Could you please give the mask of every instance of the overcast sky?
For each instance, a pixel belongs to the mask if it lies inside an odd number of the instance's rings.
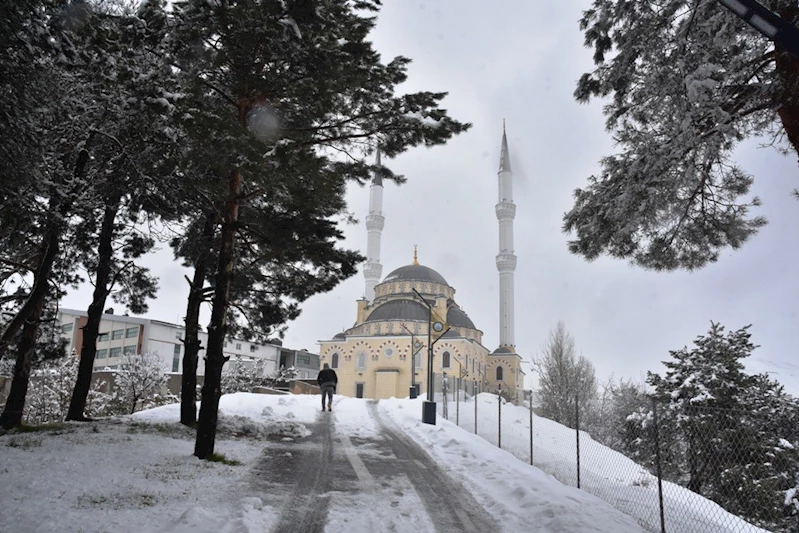
[[[789,193],[799,186],[797,154],[785,156],[752,140],[737,149],[736,161],[755,177],[754,191],[764,202],[759,211],[771,222],[740,250],[723,254],[719,262],[698,272],[654,273],[608,258],[589,263],[567,252],[567,236],[561,232],[562,214],[571,207],[573,189],[585,186],[587,177],[599,172],[598,161],[615,150],[601,114],[602,102],[578,105],[572,96],[578,76],[592,69],[591,50],[584,48],[578,21],[589,0],[517,1],[440,0],[386,2],[372,39],[386,61],[399,54],[413,59],[404,91],[430,90],[450,92],[443,104],[455,118],[473,123],[473,128],[443,147],[415,149],[385,164],[409,179],[404,186],[384,186],[383,275],[412,261],[413,245],[418,243],[420,263],[439,271],[456,290],[455,299],[484,333],[484,345],[493,350],[498,344],[498,275],[494,261],[499,247],[495,209],[502,122],[505,118],[514,176],[516,269],[516,343],[518,353],[528,361],[538,352],[559,319],[575,339],[578,351],[594,362],[600,381],[608,377],[642,379],[647,370],[663,372],[661,361],[708,330],[712,319],[732,330],[752,323],[753,342],[760,346],[746,365],[752,371],[769,371],[794,394],[799,394],[799,363],[796,356],[799,343],[799,203]],[[364,294],[364,278],[361,272],[332,291],[305,302],[302,316],[290,325],[283,345],[316,351],[318,339],[327,339],[355,323],[357,299]],[[185,313],[186,283],[168,248],[149,261],[161,279],[161,289],[147,316],[176,323]],[[345,228],[346,246],[365,252],[367,231],[362,223],[368,209],[368,188],[352,187],[349,194],[350,209],[361,222]],[[61,305],[86,309],[92,294],[86,289],[69,295]]]

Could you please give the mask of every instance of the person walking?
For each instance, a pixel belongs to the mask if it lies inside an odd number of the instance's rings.
[[[335,371],[329,367],[329,363],[325,363],[317,378],[317,382],[321,390],[322,398],[322,411],[325,411],[326,396],[328,400],[327,405],[327,411],[332,411],[332,401],[337,385],[337,375]]]

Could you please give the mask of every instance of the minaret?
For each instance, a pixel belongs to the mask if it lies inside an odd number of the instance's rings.
[[[516,207],[513,202],[512,181],[512,174],[504,122],[503,120],[503,131],[500,162],[498,176],[498,202],[495,209],[499,225],[499,252],[496,258],[496,264],[499,272],[500,302],[500,346],[515,347],[514,332],[514,273],[518,259],[514,256],[513,233],[513,222],[515,215]]]
[[[366,226],[368,234],[367,249],[367,260],[363,268],[365,280],[365,297],[371,303],[374,299],[374,289],[381,277],[382,269],[380,262],[380,256],[381,234],[384,227],[384,218],[382,214],[383,188],[381,171],[378,167],[374,174],[370,190],[369,213],[366,218]],[[381,156],[379,146],[376,153],[376,166],[381,167]]]

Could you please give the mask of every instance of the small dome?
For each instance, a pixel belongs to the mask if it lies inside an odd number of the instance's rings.
[[[380,305],[374,309],[365,322],[370,322],[386,320],[412,320],[427,321],[429,316],[427,308],[420,303],[412,300],[399,299],[389,301]]]
[[[447,323],[451,326],[466,327],[472,329],[476,329],[475,325],[467,315],[463,311],[458,308],[454,307],[449,307],[447,314]]]
[[[430,268],[422,265],[414,264],[397,268],[384,278],[383,282],[394,281],[425,281],[448,285],[448,284],[441,274]]]
[[[343,333],[338,333],[332,337],[335,340],[345,340],[346,338],[345,334]]]
[[[492,352],[492,354],[513,354],[515,353],[512,348],[505,346],[501,346]]]

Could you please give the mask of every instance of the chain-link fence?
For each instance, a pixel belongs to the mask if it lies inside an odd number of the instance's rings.
[[[797,441],[758,433],[742,420],[751,418],[729,410],[691,408],[673,409],[667,404],[656,404],[630,417],[622,431],[626,435],[625,445],[615,450],[594,440],[590,434],[580,429],[581,423],[575,401],[576,429],[533,414],[529,401],[525,406],[513,405],[495,393],[481,393],[473,380],[463,380],[440,374],[435,377],[435,398],[439,415],[551,475],[565,484],[577,487],[602,499],[635,519],[645,530],[655,533],[735,533],[752,532],[799,533],[797,490]]]

